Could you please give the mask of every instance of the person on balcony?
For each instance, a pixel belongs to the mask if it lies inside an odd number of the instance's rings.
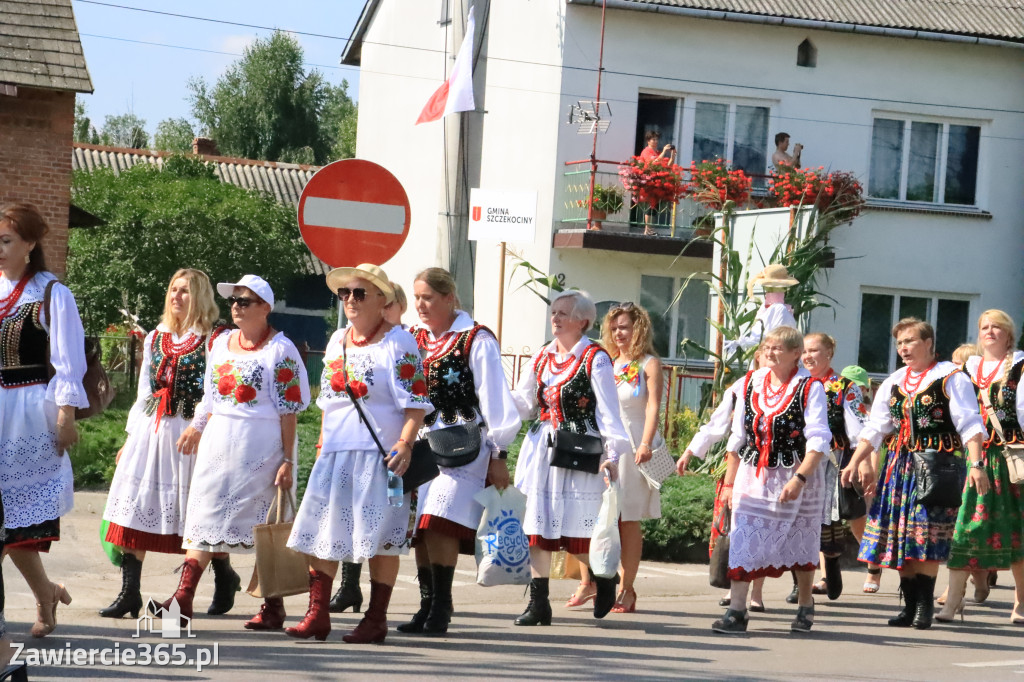
[[[665,144],[659,153],[660,134],[656,131],[652,130],[645,133],[645,146],[640,154],[640,158],[644,161],[650,161],[653,159],[662,159],[664,163],[671,164],[675,163],[676,151],[674,144]]]
[[[788,133],[782,132],[775,135],[776,150],[772,156],[772,161],[776,170],[780,170],[780,166],[787,165],[796,168],[801,167],[801,157],[803,145],[799,143],[794,145],[794,152],[791,156],[788,152],[789,144],[791,137]]]

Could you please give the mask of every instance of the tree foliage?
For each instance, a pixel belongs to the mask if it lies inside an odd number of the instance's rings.
[[[90,118],[87,114],[87,109],[84,103],[76,98],[74,113],[74,119],[73,138],[74,142],[90,144],[99,144],[100,140],[99,135]]]
[[[168,118],[158,124],[154,137],[154,150],[187,153],[192,151],[193,140],[196,136],[192,125],[184,118]]]
[[[226,155],[255,159],[323,164],[354,148],[355,107],[347,93],[347,83],[332,87],[318,70],[305,71],[303,65],[304,53],[296,38],[279,31],[266,39],[258,39],[246,49],[242,58],[232,64],[218,81],[210,87],[203,78],[194,78],[189,82],[190,98],[194,115],[207,135],[215,139],[221,152]]]
[[[148,147],[150,138],[148,133],[145,129],[146,121],[130,112],[116,116],[108,115],[104,118],[103,127],[99,134],[100,140],[104,145],[136,149],[143,149]]]
[[[281,293],[302,269],[306,253],[301,242],[292,207],[280,204],[272,198],[219,182],[214,175],[212,167],[195,158],[176,155],[166,158],[163,170],[144,163],[116,175],[108,169],[75,172],[72,189],[75,204],[107,221],[105,226],[70,231],[67,284],[74,290],[88,330],[96,332],[121,319],[118,309],[127,303],[147,328],[155,325],[162,313],[164,297],[170,276],[180,267],[193,267],[207,272],[213,281],[236,281],[242,274],[255,273],[264,277]]]

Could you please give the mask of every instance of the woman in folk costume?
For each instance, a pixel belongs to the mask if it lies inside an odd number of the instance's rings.
[[[398,626],[399,632],[441,634],[447,631],[452,609],[452,582],[459,552],[471,553],[483,508],[474,498],[489,480],[500,490],[508,486],[507,449],[518,433],[521,421],[504,376],[500,348],[494,335],[459,308],[455,282],[450,273],[442,268],[428,268],[417,275],[414,284],[414,305],[421,322],[411,330],[424,357],[424,369],[433,411],[425,417],[425,431],[472,425],[479,427],[479,451],[473,460],[456,467],[440,466],[440,475],[418,488],[417,521],[414,542],[421,599],[419,610],[408,623]]]
[[[966,448],[970,466],[967,483],[983,497],[991,487],[982,457],[982,443],[985,430],[971,378],[950,362],[937,362],[934,350],[935,333],[931,325],[915,318],[906,318],[895,324],[892,334],[904,365],[879,386],[855,453],[841,475],[842,485],[851,485],[858,476],[867,494],[875,493],[858,559],[899,571],[904,607],[896,617],[889,620],[889,626],[927,629],[932,625],[935,581],[939,566],[949,558],[957,512],[957,508],[927,507],[917,502],[917,478],[914,472],[914,452],[931,449],[960,455]],[[879,468],[877,492],[875,471],[869,460],[870,453],[880,447],[884,438],[888,448]]]
[[[293,492],[297,450],[297,416],[309,403],[309,389],[304,363],[292,342],[267,322],[274,303],[274,294],[268,282],[255,275],[245,275],[236,283],[218,283],[217,292],[229,301],[232,319],[239,329],[216,336],[208,353],[203,402],[197,409],[191,427],[184,432],[185,448],[201,434],[185,518],[183,548],[187,550],[177,591],[161,605],[165,610],[176,598],[182,615],[192,617],[195,590],[207,565],[217,553],[254,553],[254,526],[264,523],[279,488]],[[283,601],[267,598],[258,614],[244,625],[249,630],[280,629],[284,618]]]
[[[403,497],[389,495],[389,481],[400,482],[412,459],[412,445],[427,413],[432,411],[418,347],[409,332],[386,321],[385,309],[395,298],[385,271],[373,264],[335,269],[327,275],[327,286],[343,300],[348,326],[333,333],[326,349],[318,403],[324,413],[317,456],[287,546],[309,556],[310,572],[309,608],[303,620],[285,631],[290,637],[325,640],[331,629],[329,605],[333,580],[341,562],[369,562],[370,596],[366,613],[355,629],[341,638],[348,643],[375,643],[384,641],[387,634],[387,611],[398,574],[400,554],[407,554],[411,491],[404,491]],[[377,442],[389,452],[382,458]]]
[[[129,613],[134,619],[143,605],[140,587],[142,564],[147,552],[182,553],[185,513],[194,464],[197,432],[190,439],[183,434],[195,415],[196,407],[202,402],[208,339],[219,313],[208,275],[195,269],[180,269],[172,276],[165,298],[163,318],[157,328],[145,337],[137,398],[131,409],[126,427],[128,437],[117,455],[117,464],[103,517],[109,523],[106,540],[122,549],[122,588],[112,604],[98,613],[101,617],[120,618]],[[235,592],[240,589],[240,578],[231,568],[227,553],[213,557],[216,591],[207,613],[224,614],[233,606]]]
[[[796,279],[790,276],[785,266],[780,264],[771,264],[748,281],[748,297],[753,298],[755,289],[759,286],[763,289],[764,302],[757,312],[755,318],[748,332],[737,339],[724,342],[724,349],[727,355],[731,355],[738,347],[745,351],[758,346],[763,336],[773,329],[783,326],[797,328],[797,324],[791,307],[785,303],[785,290],[800,283]]]
[[[819,550],[824,487],[821,459],[830,442],[824,388],[799,369],[803,340],[797,329],[783,326],[766,333],[761,343],[762,368],[745,377],[742,408],[735,411],[728,447],[728,467],[725,483],[733,486],[729,563],[732,605],[745,605],[749,581],[759,577],[777,577],[790,570],[797,572],[799,608],[790,629],[799,632],[809,631],[813,625],[814,605],[811,589]],[[713,631],[725,634],[745,633],[748,621],[746,610],[730,607],[722,618],[713,624]]]
[[[528,497],[523,529],[529,538],[531,570],[530,603],[514,624],[523,626],[549,625],[552,617],[548,588],[551,552],[564,549],[589,566],[590,540],[599,515],[605,483],[602,472],[615,481],[619,456],[630,456],[630,440],[621,420],[612,363],[606,351],[584,335],[596,319],[596,306],[585,292],[573,290],[561,292],[551,303],[551,327],[554,340],[534,356],[513,394],[523,420],[533,417],[539,407],[539,417],[524,438],[515,473],[515,486]],[[597,584],[593,616],[603,618],[615,604],[617,575],[613,578],[592,578]],[[558,457],[555,438],[593,447],[596,452],[584,458]]]
[[[44,637],[55,629],[57,603],[70,604],[71,597],[63,585],[49,581],[39,553],[49,551],[51,543],[60,539],[60,518],[73,507],[73,473],[66,450],[78,440],[74,410],[90,406],[83,382],[87,364],[84,349],[84,330],[72,293],[47,270],[41,242],[49,228],[37,209],[29,203],[14,203],[0,209],[0,480],[6,527],[5,552],[25,578],[37,602],[37,621],[31,626],[32,637]],[[48,310],[44,303],[49,293]],[[51,379],[48,364],[54,373]]]
[[[1024,505],[1021,483],[1011,483],[1005,456],[1007,445],[1024,445],[1024,393],[1019,387],[1024,366],[1024,352],[1015,350],[1016,325],[1006,313],[1000,310],[987,310],[978,319],[980,354],[969,358],[964,368],[974,382],[980,397],[979,401],[987,431],[983,455],[985,471],[993,486],[982,496],[976,487],[968,486],[963,490],[963,502],[957,519],[948,564],[950,579],[947,602],[935,619],[944,622],[952,621],[957,612],[963,614],[963,603],[969,571],[979,571],[975,576],[976,588],[988,591],[988,571],[1011,570],[1015,586],[1014,606],[1010,618],[1013,624],[1024,624]]]

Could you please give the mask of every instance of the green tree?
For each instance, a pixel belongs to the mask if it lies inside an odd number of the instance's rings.
[[[99,144],[100,140],[99,136],[88,115],[86,106],[83,102],[76,98],[74,113],[74,121],[73,138],[74,142],[90,144]]]
[[[158,125],[154,137],[154,149],[161,151],[166,151],[188,153],[192,151],[192,145],[196,134],[191,124],[184,118],[171,118],[161,121]]]
[[[305,72],[303,68],[303,50],[293,36],[278,31],[266,39],[259,39],[245,49],[243,57],[231,65],[223,76],[211,87],[201,77],[189,81],[194,116],[225,155],[276,161],[292,159],[304,147],[311,148],[315,162],[322,163],[328,159],[330,143],[321,124],[321,118],[331,89],[319,71]]]
[[[331,88],[325,109],[324,122],[328,136],[331,141],[331,160],[354,158],[356,151],[356,143],[357,105],[348,94],[349,83],[344,79],[340,85]]]
[[[148,148],[149,142],[149,135],[145,129],[146,121],[130,112],[120,115],[107,115],[104,120],[104,124],[100,134],[102,144],[112,146],[136,149]]]
[[[87,328],[94,333],[121,319],[120,309],[126,293],[133,312],[138,312],[143,325],[153,327],[161,315],[168,278],[180,267],[194,267],[207,272],[213,281],[234,281],[247,272],[264,276],[278,292],[283,292],[303,267],[305,253],[292,208],[263,195],[219,182],[210,166],[195,158],[177,155],[166,158],[163,170],[144,163],[116,175],[108,169],[75,172],[72,185],[73,203],[105,220],[106,225],[70,231],[67,281],[75,293]]]

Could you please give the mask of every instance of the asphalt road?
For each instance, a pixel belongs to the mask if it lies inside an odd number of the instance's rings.
[[[397,633],[393,628],[416,610],[418,599],[412,557],[405,558],[391,605],[389,636],[383,645],[347,645],[339,639],[359,618],[351,613],[333,616],[334,629],[326,643],[295,641],[280,633],[252,633],[240,624],[257,610],[259,601],[242,593],[233,612],[217,618],[204,615],[212,593],[212,575],[205,575],[198,591],[192,639],[166,639],[149,633],[135,639],[136,621],[100,619],[95,613],[118,593],[120,577],[98,546],[98,528],[105,494],[78,493],[75,510],[62,520],[63,539],[44,560],[52,579],[66,583],[74,602],[58,611],[58,629],[44,640],[32,640],[27,633],[35,616],[34,599],[10,561],[4,565],[9,630],[14,640],[38,649],[22,655],[74,656],[78,650],[111,648],[141,656],[144,646],[165,645],[170,658],[196,659],[216,644],[217,663],[197,672],[194,666],[102,666],[97,653],[92,665],[40,665],[31,667],[30,679],[237,680],[315,679],[462,680],[729,679],[733,680],[856,679],[936,680],[1024,680],[1024,628],[1008,624],[1013,595],[1005,572],[985,605],[968,604],[964,624],[938,625],[925,632],[888,628],[884,621],[898,610],[895,573],[886,572],[878,595],[861,594],[864,572],[845,572],[847,591],[836,603],[819,596],[814,631],[793,635],[788,628],[796,610],[782,601],[791,586],[787,577],[766,585],[766,614],[752,614],[748,634],[734,637],[712,634],[710,623],[721,614],[718,591],[708,586],[706,566],[644,562],[637,582],[638,610],[636,614],[612,614],[597,622],[586,609],[570,611],[561,606],[575,587],[572,581],[552,582],[553,626],[522,629],[511,624],[527,603],[522,587],[483,588],[475,585],[472,559],[463,556],[458,567],[454,593],[457,612],[447,637],[431,638]],[[143,595],[165,598],[176,588],[178,557],[150,554],[143,572]],[[286,599],[290,625],[303,616],[307,600],[301,596]],[[233,560],[245,580],[251,572],[252,556]]]

